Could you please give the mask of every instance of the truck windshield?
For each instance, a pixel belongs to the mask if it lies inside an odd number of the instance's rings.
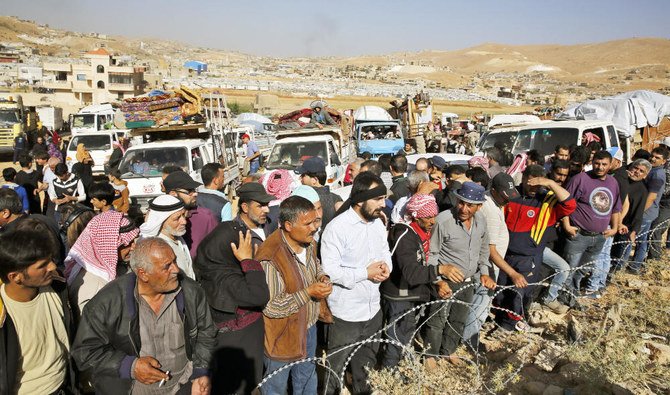
[[[328,164],[327,151],[327,147],[324,141],[316,142],[301,142],[279,143],[274,145],[267,162],[266,168],[271,170],[276,169],[295,169],[306,159],[313,156],[319,156]]]
[[[106,151],[111,149],[112,143],[112,139],[111,135],[80,135],[72,137],[67,151],[76,151],[78,144],[83,144],[86,149],[90,151],[97,150],[101,150]]]
[[[511,132],[490,133],[485,136],[480,146],[480,150],[482,150],[493,147],[497,144],[499,148],[503,149],[506,151],[511,151],[518,133],[517,131],[509,131]]]
[[[379,140],[384,139],[388,140],[401,139],[402,135],[400,133],[397,125],[373,125],[367,126],[363,125],[360,129],[359,140]]]
[[[95,114],[77,114],[73,116],[73,121],[72,128],[95,128]]]
[[[20,120],[19,112],[15,110],[4,109],[0,109],[0,123],[5,124],[14,124],[21,121]]]
[[[520,131],[513,148],[511,152],[515,155],[534,149],[544,156],[552,154],[557,145],[562,145],[569,146],[578,142],[579,129],[573,128],[534,128],[532,129],[525,129]]]
[[[186,149],[182,147],[169,147],[164,148],[157,148],[130,150],[126,152],[119,166],[119,170],[124,178],[132,178],[160,176],[163,168],[166,166],[177,166],[182,168],[185,172],[189,172],[189,156]]]

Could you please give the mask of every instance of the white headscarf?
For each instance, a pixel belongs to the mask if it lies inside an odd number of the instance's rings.
[[[149,210],[146,216],[145,221],[140,227],[140,237],[154,237],[159,234],[163,224],[170,216],[184,208],[184,203],[179,199],[170,195],[160,195],[149,202]]]

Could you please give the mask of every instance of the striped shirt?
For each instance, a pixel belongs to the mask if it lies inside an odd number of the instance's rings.
[[[263,311],[266,316],[270,318],[284,318],[297,313],[302,306],[307,306],[307,329],[315,324],[318,319],[320,306],[319,301],[312,299],[307,292],[307,287],[312,284],[318,281],[321,276],[325,274],[322,270],[320,263],[314,252],[315,246],[313,242],[306,250],[304,257],[305,262],[288,246],[282,230],[278,230],[282,233],[282,240],[286,245],[296,263],[301,275],[301,280],[304,288],[294,293],[289,293],[285,292],[285,285],[280,273],[269,261],[260,261],[265,273],[270,295],[270,299]]]

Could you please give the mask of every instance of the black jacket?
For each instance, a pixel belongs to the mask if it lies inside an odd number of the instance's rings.
[[[211,210],[214,216],[217,220],[217,222],[222,222],[221,213],[224,206],[230,202],[223,197],[216,194],[205,192],[200,192],[197,196],[197,205]]]
[[[197,279],[206,293],[207,299],[211,308],[214,321],[220,329],[225,322],[236,321],[229,329],[240,329],[254,321],[262,318],[261,313],[269,299],[269,292],[265,278],[265,274],[259,263],[252,260],[239,262],[232,252],[231,243],[239,246],[239,232],[245,234],[248,228],[238,216],[232,221],[227,221],[220,224],[200,243],[194,263],[194,269]],[[264,241],[251,231],[253,247],[260,245]]]
[[[392,178],[393,184],[390,189],[392,194],[389,198],[394,204],[401,198],[410,195],[409,182],[407,178],[401,175],[399,176],[395,176]]]
[[[72,347],[72,355],[80,370],[91,370],[96,394],[129,394],[132,388],[131,369],[133,362],[138,358],[141,347],[139,308],[135,297],[136,275],[131,272],[116,279],[108,284],[85,306],[75,341]],[[180,289],[175,301],[184,325],[184,335],[187,358],[193,362],[193,372],[191,380],[208,374],[209,365],[215,344],[216,328],[213,323],[204,292],[192,279],[180,278]]]
[[[5,310],[4,303],[0,303],[0,339],[0,394],[9,394],[16,393],[16,378],[20,355],[19,344],[15,326],[11,318]],[[61,300],[64,314],[63,321],[70,343],[74,340],[75,331],[75,327],[67,295],[67,291],[65,283],[54,281],[51,286],[58,295]],[[74,364],[70,358],[68,358],[68,370],[66,378],[66,383],[71,391],[76,394],[79,393],[77,389],[77,376]]]
[[[432,285],[438,278],[437,266],[428,266],[420,238],[416,232],[409,226],[404,224],[396,224],[390,229],[388,237],[389,247],[393,253],[392,258],[393,270],[388,279],[380,285],[380,292],[387,299],[409,301],[426,301],[430,300]]]

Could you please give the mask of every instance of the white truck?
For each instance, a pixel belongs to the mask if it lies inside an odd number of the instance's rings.
[[[275,142],[265,165],[266,170],[283,169],[294,170],[300,166],[305,159],[315,156],[321,157],[326,165],[327,185],[335,187],[342,184],[345,174],[347,164],[352,160],[355,154],[351,149],[352,145],[345,138],[341,130],[336,127],[325,127],[321,129],[310,128],[286,131],[277,133]],[[295,179],[299,179],[298,174],[294,174]]]
[[[138,205],[143,212],[147,210],[149,200],[161,194],[162,170],[165,166],[178,166],[188,173],[195,181],[202,182],[200,171],[205,164],[209,163],[218,162],[224,165],[225,182],[230,196],[239,181],[240,173],[237,162],[237,153],[230,135],[224,135],[208,133],[203,124],[183,125],[160,128],[149,128],[135,129],[131,132],[136,138],[141,137],[145,142],[141,144],[135,144],[126,151],[119,167],[122,179],[128,182],[129,195],[132,204]]]
[[[101,175],[105,173],[105,165],[109,160],[114,149],[113,143],[118,142],[118,136],[112,131],[98,131],[100,132],[79,133],[73,134],[70,139],[67,147],[66,158],[66,164],[71,171],[73,165],[77,162],[76,156],[77,146],[81,143],[88,150],[94,163],[92,169],[93,175]]]
[[[72,134],[90,132],[94,132],[104,130],[112,130],[116,132],[124,132],[127,130],[122,127],[124,125],[115,125],[115,119],[116,111],[109,102],[97,105],[90,105],[83,108],[76,114],[71,114],[69,118],[70,127]]]
[[[48,106],[37,106],[36,109],[37,114],[42,125],[43,126],[50,130],[60,130],[63,126],[63,112],[62,108],[58,107]]]

